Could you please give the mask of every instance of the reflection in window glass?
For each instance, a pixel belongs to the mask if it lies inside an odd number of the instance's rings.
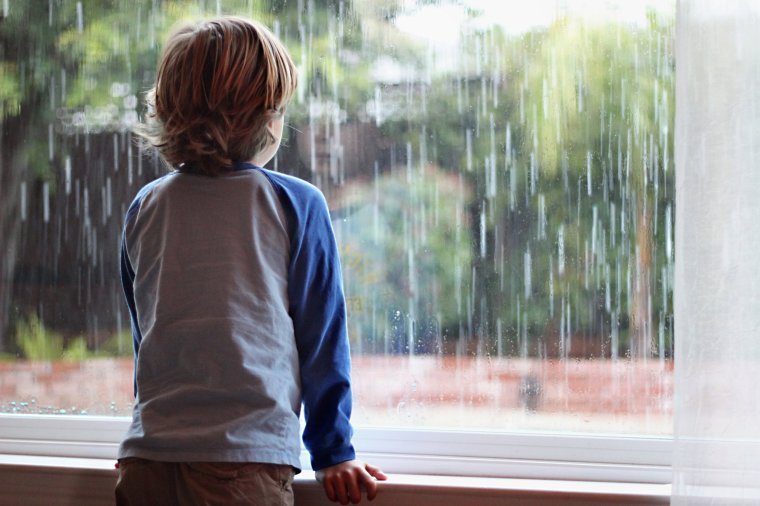
[[[669,431],[672,363],[673,182],[674,2],[623,2],[587,7],[587,2],[534,2],[535,10],[495,2],[298,1],[189,1],[164,4],[151,1],[52,1],[5,4],[0,25],[1,248],[0,253],[0,411],[35,413],[128,414],[132,406],[132,355],[129,322],[118,279],[118,246],[123,216],[138,187],[166,171],[154,156],[140,151],[128,130],[142,113],[141,94],[152,84],[161,41],[176,20],[202,15],[237,14],[255,17],[270,25],[289,47],[301,73],[298,94],[288,109],[286,142],[269,167],[311,180],[327,195],[342,255],[354,362],[356,422],[370,425],[483,429],[661,433]]]

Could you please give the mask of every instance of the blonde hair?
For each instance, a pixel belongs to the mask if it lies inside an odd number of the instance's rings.
[[[230,170],[235,162],[249,161],[275,139],[267,127],[270,121],[281,116],[297,85],[296,68],[283,44],[264,26],[254,21],[236,17],[224,17],[179,27],[168,39],[159,62],[155,87],[149,91],[146,98],[148,109],[145,121],[134,130],[149,145],[156,149],[167,164],[182,171],[214,175]]]

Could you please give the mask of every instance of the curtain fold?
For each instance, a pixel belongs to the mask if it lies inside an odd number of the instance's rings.
[[[714,505],[760,504],[760,3],[756,0],[679,0],[677,12],[676,43],[676,253],[674,302],[675,322],[674,472],[672,505]]]

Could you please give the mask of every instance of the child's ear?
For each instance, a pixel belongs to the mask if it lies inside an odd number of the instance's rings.
[[[271,121],[268,121],[266,126],[270,137],[270,140],[276,140],[276,137],[274,127],[274,120],[269,120]]]

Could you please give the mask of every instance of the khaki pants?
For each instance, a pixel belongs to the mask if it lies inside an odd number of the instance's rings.
[[[115,491],[117,506],[243,506],[293,506],[292,484],[294,472],[292,467],[285,465],[250,463],[205,462],[187,463],[157,462],[138,458],[120,459],[119,476]]]

